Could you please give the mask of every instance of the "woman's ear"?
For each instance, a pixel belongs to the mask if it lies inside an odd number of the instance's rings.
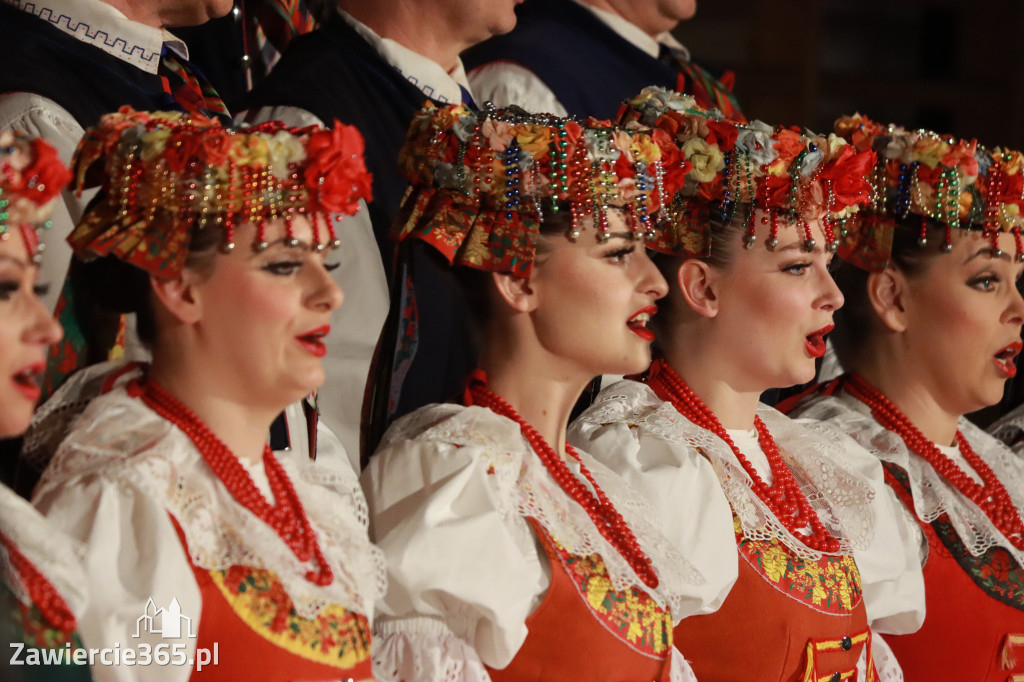
[[[713,267],[698,259],[686,259],[681,264],[676,274],[678,284],[681,294],[691,308],[699,315],[710,318],[717,315],[720,301],[719,290],[721,278],[718,273]]]
[[[907,325],[904,297],[908,294],[908,283],[903,273],[888,267],[882,271],[869,273],[867,280],[867,290],[868,298],[876,314],[889,329],[895,332],[903,332]]]
[[[535,291],[528,278],[519,277],[509,273],[496,273],[492,273],[492,278],[499,296],[515,311],[525,313],[532,312],[537,306],[537,297]]]
[[[198,280],[194,273],[188,269],[184,269],[180,275],[174,278],[167,279],[150,276],[150,286],[156,298],[162,305],[175,319],[184,324],[194,324],[202,319],[202,309],[201,300],[196,291],[195,284]]]

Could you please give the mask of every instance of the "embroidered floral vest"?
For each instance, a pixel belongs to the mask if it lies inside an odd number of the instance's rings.
[[[672,621],[669,609],[659,606],[645,591],[635,588],[620,592],[613,588],[603,561],[599,555],[584,557],[571,555],[532,518],[531,524],[545,549],[551,568],[551,583],[543,602],[526,620],[529,635],[511,663],[503,670],[489,669],[492,682],[527,682],[581,680],[592,682],[644,682],[669,680],[672,640]]]
[[[943,515],[931,523],[919,523],[928,541],[928,557],[923,569],[926,603],[926,617],[923,627],[914,634],[886,637],[908,680],[969,680],[973,682],[1024,682],[1024,571],[1003,548],[994,547],[976,558],[967,551],[947,517]],[[913,514],[914,506],[906,474],[901,468],[884,461],[887,482],[900,497]]]
[[[273,572],[242,566],[234,566],[226,570],[208,570],[193,564],[189,559],[201,596],[202,606],[196,647],[212,650],[218,644],[219,659],[216,665],[204,667],[189,678],[212,682],[246,680],[266,682],[300,680],[307,682],[347,679],[363,681],[372,680],[371,659],[371,630],[366,617],[338,606],[326,606],[313,620],[300,616]],[[188,557],[187,544],[181,530],[175,525]]]
[[[715,613],[685,618],[675,629],[675,644],[691,663],[695,674],[701,682],[731,682],[737,680],[756,680],[760,682],[800,682],[806,680],[837,682],[854,678],[857,661],[864,647],[871,645],[858,568],[851,556],[823,556],[817,561],[802,559],[778,540],[757,540],[744,537],[738,519],[734,519],[737,546],[740,558],[738,579],[721,608]],[[877,679],[868,648],[868,682]]]

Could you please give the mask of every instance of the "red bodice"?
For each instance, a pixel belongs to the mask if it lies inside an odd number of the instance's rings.
[[[551,583],[544,600],[526,621],[528,636],[512,661],[504,670],[488,669],[493,682],[564,682],[568,680],[586,680],[590,682],[644,682],[669,680],[672,640],[672,620],[668,609],[660,606],[644,591],[634,588],[620,593],[612,588],[605,566],[599,555],[580,557],[571,555],[543,530],[539,524],[530,520],[544,547],[551,567]]]

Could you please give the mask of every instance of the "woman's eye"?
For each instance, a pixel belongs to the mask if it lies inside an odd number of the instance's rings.
[[[797,263],[794,263],[783,267],[781,271],[796,275],[803,275],[811,267],[811,263],[807,262],[801,262]]]
[[[630,246],[617,249],[606,254],[605,254],[604,258],[613,262],[618,263],[624,262],[628,256],[635,251],[635,246]]]
[[[999,278],[993,275],[982,275],[972,279],[968,282],[968,286],[980,291],[993,291],[999,282]]]
[[[38,284],[33,287],[33,291],[36,297],[41,298],[47,296],[51,288],[49,284]]]
[[[301,261],[284,261],[280,262],[274,262],[263,266],[262,269],[275,275],[282,276],[289,276],[296,273],[303,265]]]
[[[333,272],[340,267],[340,263],[324,263],[324,269],[329,272]]]
[[[15,281],[0,281],[0,300],[7,301],[20,289],[20,283]]]

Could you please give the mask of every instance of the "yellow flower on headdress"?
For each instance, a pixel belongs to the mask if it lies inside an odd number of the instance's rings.
[[[302,142],[288,131],[279,131],[267,140],[268,150],[268,158],[271,168],[271,173],[277,178],[282,180],[290,176],[291,172],[289,165],[303,160],[307,154]]]
[[[915,160],[924,165],[926,165],[930,168],[934,168],[940,163],[949,151],[949,145],[944,141],[935,136],[929,135],[922,135],[917,138],[912,147]]]
[[[649,165],[661,158],[661,148],[654,142],[653,138],[646,136],[631,136],[630,144],[630,148],[633,158]]]
[[[163,155],[167,141],[171,134],[171,130],[165,127],[145,132],[142,136],[143,145],[142,148],[141,159],[147,163]]]
[[[702,138],[693,138],[686,141],[681,148],[683,155],[693,166],[687,176],[697,182],[704,183],[713,180],[718,172],[724,168],[724,158],[717,145],[708,145]]]
[[[246,165],[256,167],[263,167],[267,165],[269,158],[269,147],[264,135],[250,135],[248,136],[231,136],[232,143],[230,156],[234,162],[240,165]]]
[[[520,148],[536,159],[543,159],[550,150],[552,138],[550,127],[534,125],[517,125],[512,128],[513,134]]]

